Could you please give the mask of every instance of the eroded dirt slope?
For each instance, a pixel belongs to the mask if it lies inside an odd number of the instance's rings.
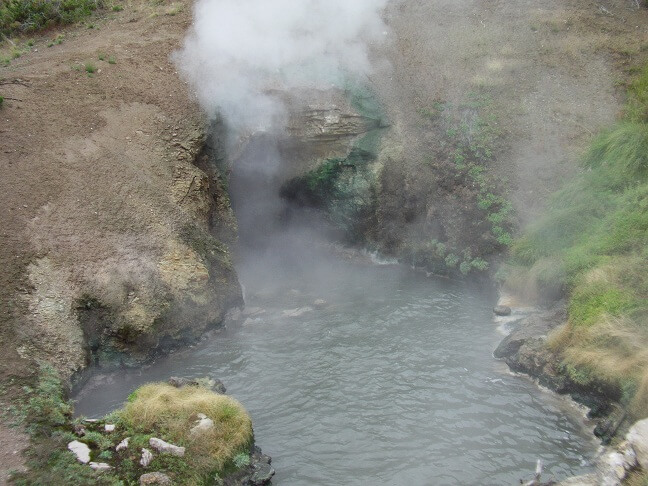
[[[208,231],[214,217],[219,220],[222,240],[231,240],[236,227],[216,172],[208,174],[194,166],[197,157],[204,168],[212,167],[201,152],[205,134],[205,121],[168,57],[180,44],[192,16],[189,3],[130,3],[122,10],[91,19],[92,29],[83,24],[37,38],[30,51],[0,70],[1,90],[6,99],[0,113],[0,222],[0,355],[0,379],[4,384],[20,383],[34,374],[36,360],[47,359],[67,377],[93,361],[105,362],[143,359],[158,347],[197,337],[208,326],[220,322],[227,307],[240,299],[240,289],[225,246],[210,238]],[[62,42],[46,47],[58,34],[63,34]],[[9,385],[4,400],[13,396]]]

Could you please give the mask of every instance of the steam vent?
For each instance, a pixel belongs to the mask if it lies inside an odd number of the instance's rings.
[[[442,486],[515,485],[648,486],[648,3],[644,0],[495,1],[451,0],[0,0],[0,423],[0,485]]]

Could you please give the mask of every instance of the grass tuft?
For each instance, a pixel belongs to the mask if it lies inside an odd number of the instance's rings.
[[[120,418],[127,427],[138,433],[146,434],[157,433],[165,440],[187,447],[186,463],[200,475],[221,470],[238,454],[248,452],[253,437],[250,417],[240,404],[231,397],[217,394],[205,388],[193,386],[178,388],[162,383],[145,385],[138,389],[120,413]],[[214,428],[197,436],[191,436],[190,432],[200,412],[214,421]]]

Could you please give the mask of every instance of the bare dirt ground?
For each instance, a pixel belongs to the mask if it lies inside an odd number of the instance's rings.
[[[190,1],[175,3],[127,1],[124,11],[108,13],[77,26],[35,37],[35,43],[23,56],[0,70],[0,79],[13,83],[0,85],[0,94],[8,98],[0,111],[0,347],[0,382],[15,386],[34,376],[34,359],[47,354],[60,368],[71,372],[83,365],[67,349],[79,349],[82,337],[59,304],[84,285],[100,285],[118,273],[146,267],[161,254],[160,243],[181,219],[181,204],[194,179],[189,166],[175,163],[183,159],[183,142],[192,138],[203,120],[168,56],[178,46],[191,20]],[[560,182],[576,170],[575,160],[584,145],[598,129],[613,121],[622,101],[616,81],[626,79],[625,69],[638,64],[648,43],[648,15],[631,0],[551,0],[544,2],[528,0],[394,0],[386,12],[392,42],[377,53],[391,63],[371,77],[381,98],[385,100],[396,133],[411,158],[420,157],[433,136],[420,125],[417,111],[439,101],[461,103],[474,88],[486,88],[493,95],[504,140],[494,169],[509,179],[513,199],[523,222],[531,222]],[[25,436],[0,422],[0,483],[6,479],[7,471],[22,465],[17,451],[25,445]],[[17,386],[3,388],[2,405],[18,398]],[[49,42],[63,32],[62,42],[47,48]],[[25,345],[41,335],[39,347]]]
[[[46,356],[68,375],[83,365],[80,330],[69,318],[70,301],[81,286],[101,286],[105,281],[143,272],[159,259],[167,236],[183,218],[179,192],[188,195],[194,176],[185,148],[202,128],[203,118],[168,57],[180,44],[191,19],[190,3],[127,2],[123,11],[103,14],[80,25],[35,36],[33,46],[7,67],[0,68],[0,79],[11,83],[0,85],[0,92],[6,99],[0,111],[0,328],[0,376],[3,408],[11,401],[20,399],[19,385],[33,377],[36,359]],[[0,483],[6,480],[8,470],[20,467],[20,455],[13,453],[26,445],[25,435],[0,423]],[[48,44],[59,35],[63,35],[61,43]]]

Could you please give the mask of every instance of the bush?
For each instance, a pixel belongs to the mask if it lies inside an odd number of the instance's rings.
[[[23,33],[32,32],[56,25],[73,23],[89,15],[97,9],[103,7],[103,0],[5,0],[0,3],[0,32],[6,35],[17,33]]]

